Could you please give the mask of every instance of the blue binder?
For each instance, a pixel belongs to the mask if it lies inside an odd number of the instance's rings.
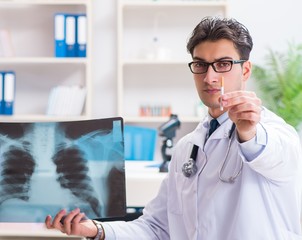
[[[76,56],[79,57],[86,57],[86,53],[87,37],[87,19],[86,15],[82,14],[84,15],[78,15],[77,18],[77,23],[76,25],[77,29],[76,38],[77,36],[76,47],[77,51]]]
[[[3,114],[6,115],[13,115],[15,96],[15,73],[13,72],[5,72],[4,75],[4,97],[4,110]]]
[[[65,14],[59,13],[57,14],[55,14],[54,20],[55,44],[55,56],[58,57],[66,57],[66,42],[65,44],[66,29]]]
[[[66,57],[76,57],[76,15],[66,15],[65,24],[66,22],[66,36],[65,40],[66,46]]]
[[[0,72],[0,114],[3,114],[4,112],[4,96],[3,98],[4,92],[4,73],[2,72]]]

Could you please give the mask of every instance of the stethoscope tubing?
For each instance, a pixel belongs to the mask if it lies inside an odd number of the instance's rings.
[[[229,140],[227,150],[224,159],[223,163],[219,171],[219,178],[222,182],[227,183],[234,183],[236,179],[240,174],[242,170],[243,166],[243,163],[241,162],[240,168],[238,172],[233,176],[230,176],[230,177],[226,179],[222,177],[223,173],[225,170],[228,157],[229,153],[235,134],[234,135],[236,125],[233,122],[229,135]],[[182,171],[185,177],[190,177],[196,174],[197,170],[196,163],[197,156],[199,148],[198,146],[194,144],[192,148],[189,160],[185,163],[184,164],[182,168]],[[207,164],[207,157],[205,156],[206,158],[205,163],[202,168],[201,171],[202,172],[204,168]]]

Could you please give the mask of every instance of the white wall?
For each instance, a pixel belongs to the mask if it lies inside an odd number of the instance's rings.
[[[242,23],[249,29],[254,41],[254,49],[251,55],[251,60],[258,64],[262,63],[268,47],[277,50],[285,50],[288,41],[302,42],[302,20],[301,16],[302,10],[302,1],[300,0],[243,0],[228,0],[229,4],[229,16],[235,18]],[[94,33],[94,57],[93,75],[94,81],[94,98],[93,113],[94,117],[108,117],[117,115],[116,104],[116,77],[117,79],[116,69],[116,1],[110,0],[104,0],[100,1],[94,1],[94,7],[93,11],[94,17],[94,24],[93,29]]]
[[[94,24],[93,29],[93,50],[93,84],[94,88],[93,99],[93,108],[92,112],[95,117],[105,117],[116,116],[117,112],[116,105],[116,84],[117,80],[116,65],[116,54],[117,56],[116,47],[117,43],[116,38],[116,1],[112,0],[97,0],[93,2],[93,20]]]
[[[268,47],[272,48],[275,50],[284,50],[287,46],[287,42],[291,41],[302,42],[302,20],[301,16],[302,2],[301,0],[286,0],[282,1],[270,0],[228,0],[230,6],[229,10],[230,16],[235,18],[247,26],[254,40],[254,49],[251,56],[251,60],[257,63],[261,63]]]

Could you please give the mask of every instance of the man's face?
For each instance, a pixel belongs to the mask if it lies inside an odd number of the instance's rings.
[[[251,63],[248,61],[241,64],[233,64],[231,71],[223,73],[219,73],[215,72],[211,65],[205,74],[193,74],[196,87],[200,98],[205,105],[209,107],[209,112],[213,117],[217,117],[223,113],[220,109],[219,99],[220,95],[221,80],[223,75],[224,81],[224,88],[225,93],[233,91],[241,90],[245,90],[245,84],[251,73]],[[239,55],[234,46],[232,41],[224,39],[222,39],[214,42],[212,41],[207,41],[199,44],[194,48],[193,53],[193,61],[202,61],[207,63],[222,60],[240,60]]]

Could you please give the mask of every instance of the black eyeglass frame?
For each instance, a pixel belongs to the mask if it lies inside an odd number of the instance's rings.
[[[207,72],[210,65],[211,67],[212,65],[213,70],[218,73],[223,73],[228,72],[232,70],[233,64],[240,64],[245,62],[248,60],[221,60],[212,62],[197,61],[193,61],[189,63],[188,64],[190,71],[194,74],[203,74]],[[229,70],[225,71],[217,71],[214,65],[215,63],[219,63],[220,62],[227,62],[231,63],[231,66]],[[207,65],[206,71],[202,72],[194,72],[191,66],[192,64],[200,62],[204,64],[208,64]]]

